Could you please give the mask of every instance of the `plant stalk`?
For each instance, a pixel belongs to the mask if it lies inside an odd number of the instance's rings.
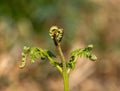
[[[64,56],[62,50],[60,46],[60,44],[59,44],[56,46],[61,60],[63,66],[62,71],[63,80],[64,84],[64,91],[69,91],[69,83],[67,70],[65,57]]]
[[[61,75],[63,75],[64,87],[64,91],[69,91],[69,84],[67,71],[64,72],[63,70],[63,74]]]

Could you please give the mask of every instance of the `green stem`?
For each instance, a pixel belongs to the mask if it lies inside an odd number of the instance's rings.
[[[64,85],[64,91],[69,91],[69,85],[68,76],[66,64],[66,61],[63,54],[62,50],[60,46],[60,44],[59,44],[56,46],[61,59],[62,65],[63,65],[62,72],[63,79]]]
[[[63,74],[61,75],[63,75],[64,87],[64,91],[69,91],[69,86],[68,75],[66,71],[64,72],[63,70]]]

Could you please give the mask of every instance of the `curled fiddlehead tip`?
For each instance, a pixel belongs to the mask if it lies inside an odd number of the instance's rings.
[[[60,43],[62,39],[63,35],[63,29],[61,29],[56,26],[52,26],[49,31],[49,36],[50,34],[51,40],[52,38],[55,44],[55,45],[59,45],[57,44]]]
[[[20,54],[22,55],[22,62],[19,66],[20,69],[24,68],[26,64],[26,57],[25,53]]]
[[[21,69],[25,67],[26,63],[26,59],[28,52],[29,54],[30,48],[31,47],[24,46],[23,51],[21,55],[22,55],[22,62],[19,66],[20,69],[21,67]]]

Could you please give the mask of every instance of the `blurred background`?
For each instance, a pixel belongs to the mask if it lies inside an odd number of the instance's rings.
[[[49,29],[52,25],[56,25],[59,27],[64,29],[64,37],[61,45],[67,60],[69,55],[71,51],[77,48],[86,47],[89,43],[94,45],[93,53],[94,52],[99,59],[95,62],[83,58],[79,59],[74,70],[71,73],[69,81],[70,85],[70,91],[120,91],[120,0],[0,0],[0,91],[63,91],[63,83],[62,78],[59,72],[52,66],[51,66],[47,60],[44,61],[40,60],[33,64],[27,62],[27,66],[23,69],[18,69],[21,62],[21,56],[22,50],[24,45],[29,46],[33,46],[40,47],[44,49],[48,49],[55,53],[56,53],[55,48],[53,42],[50,38],[48,33]]]

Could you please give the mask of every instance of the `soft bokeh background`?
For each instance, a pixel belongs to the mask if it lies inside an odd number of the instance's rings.
[[[67,60],[70,52],[76,48],[86,47],[89,44],[93,44],[94,46],[93,52],[97,55],[98,59],[97,62],[93,62],[87,59],[82,58],[77,61],[75,69],[71,73],[69,81],[70,85],[70,91],[120,91],[120,0],[58,0],[0,0],[0,91],[63,91],[63,87],[62,78],[58,71],[50,65],[48,61],[38,61],[33,64],[27,63],[27,66],[23,69],[19,69],[18,67],[21,61],[21,53],[24,45],[29,46],[35,46],[40,47],[44,49],[48,49],[56,53],[55,48],[53,43],[49,36],[48,32],[49,28],[53,25],[57,25],[60,27],[64,28],[64,37],[62,43],[62,47]]]

